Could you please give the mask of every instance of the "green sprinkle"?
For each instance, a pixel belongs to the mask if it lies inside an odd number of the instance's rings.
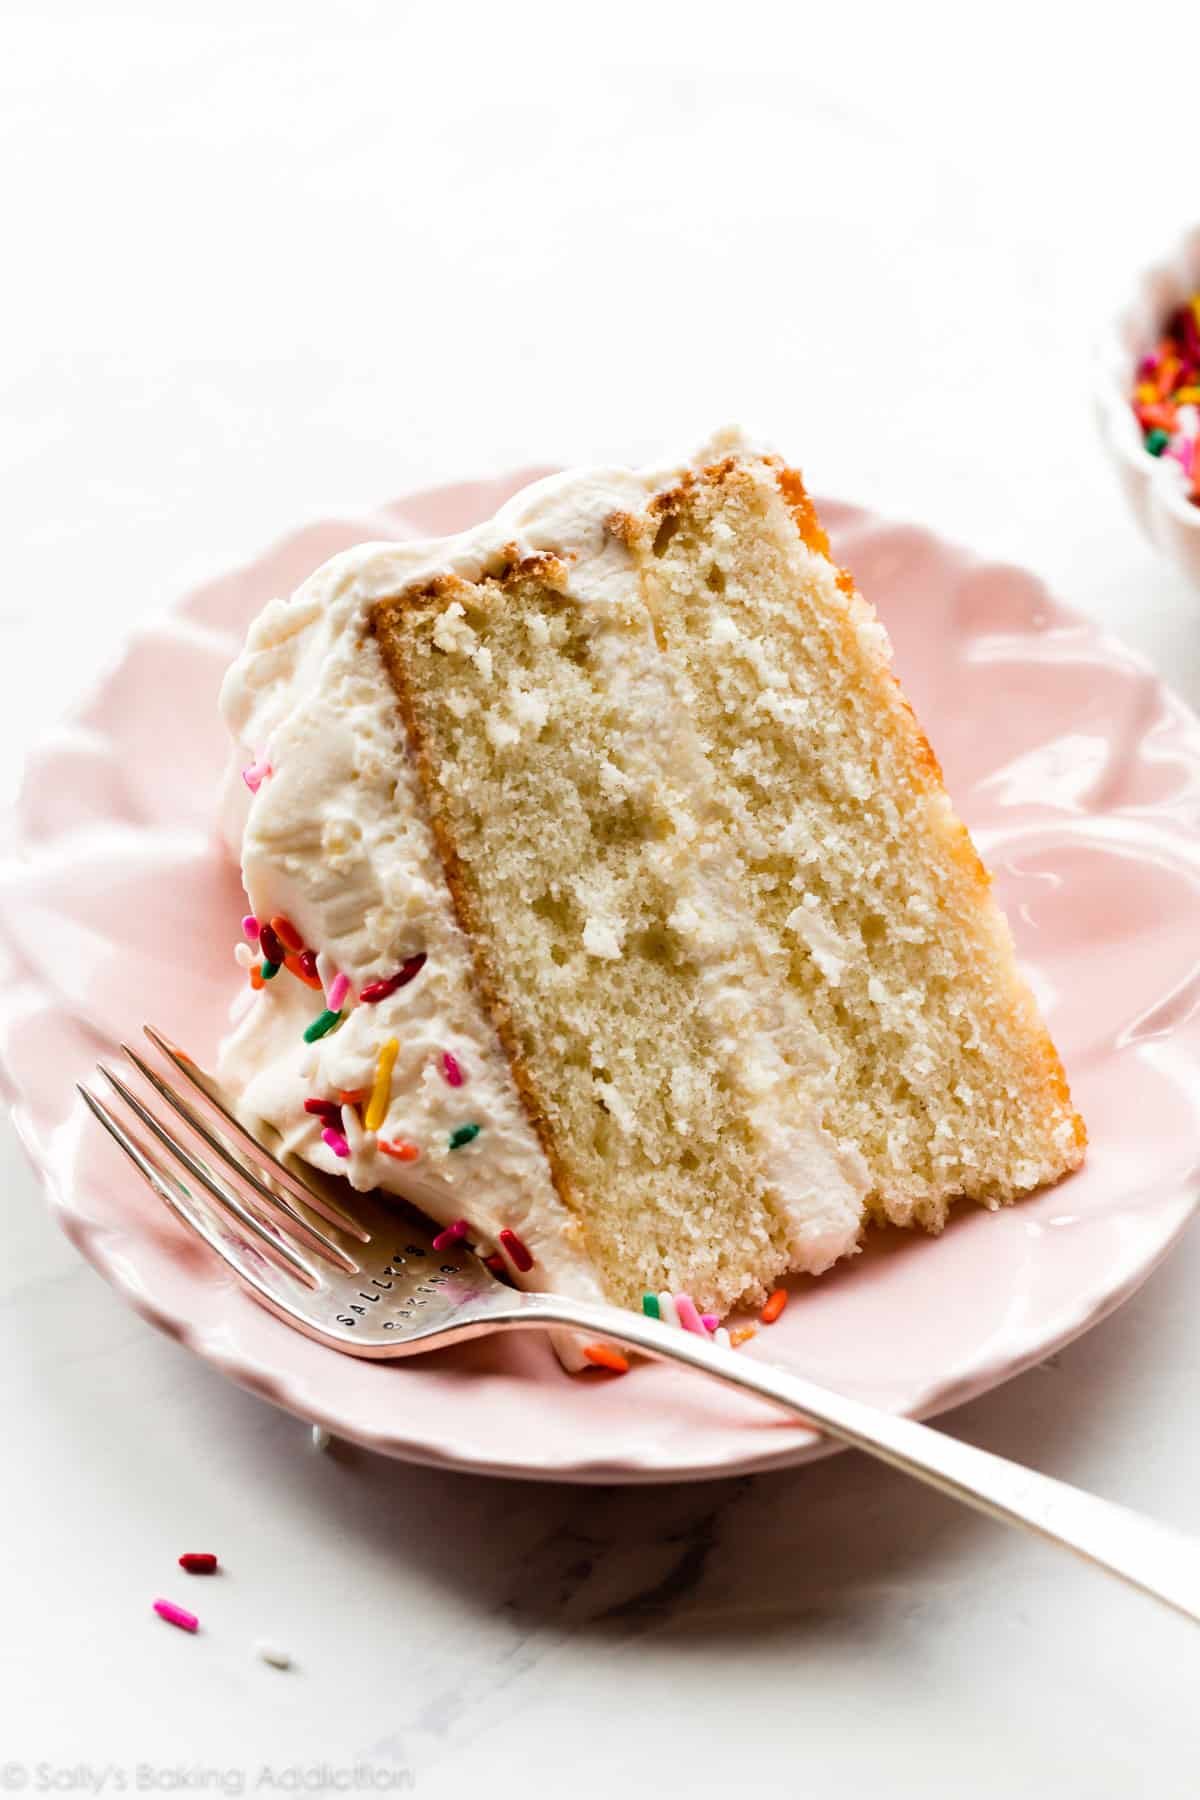
[[[1161,456],[1169,441],[1169,434],[1161,428],[1155,428],[1146,434],[1144,441],[1144,447],[1153,456]]]
[[[338,1024],[343,1016],[342,1011],[325,1010],[307,1027],[303,1034],[305,1042],[312,1043],[324,1037]]]
[[[469,1123],[458,1128],[449,1137],[449,1148],[453,1150],[463,1147],[473,1141],[480,1134],[481,1126],[476,1123]]]
[[[657,1295],[653,1293],[645,1293],[642,1298],[642,1309],[644,1314],[649,1317],[655,1319],[661,1318],[659,1302]]]
[[[261,966],[260,973],[263,980],[271,980],[279,971],[281,964],[265,960]]]

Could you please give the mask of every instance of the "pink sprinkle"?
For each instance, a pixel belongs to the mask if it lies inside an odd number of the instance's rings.
[[[243,781],[252,794],[257,794],[262,782],[272,774],[272,767],[265,757],[260,759],[243,769],[242,774]]]
[[[181,1629],[194,1633],[198,1630],[198,1617],[166,1599],[156,1599],[153,1604],[153,1610],[163,1619]]]
[[[329,1010],[336,1012],[341,1010],[349,989],[349,977],[343,972],[339,972],[332,980],[327,992],[327,1003]]]
[[[674,1296],[677,1317],[680,1325],[685,1329],[702,1336],[707,1335],[694,1301],[687,1294],[679,1293]]]
[[[700,1316],[702,1324],[708,1332],[715,1331],[719,1325],[720,1321],[719,1315],[712,1313],[705,1313]]]
[[[337,1157],[348,1158],[350,1154],[349,1146],[346,1138],[342,1132],[327,1126],[321,1133],[322,1138]]]
[[[433,1239],[433,1249],[438,1250],[448,1249],[455,1242],[467,1236],[470,1230],[468,1222],[464,1219],[459,1219],[453,1222]]]
[[[242,920],[242,929],[247,939],[253,942],[258,940],[260,932],[260,926],[257,917],[252,914],[246,914]]]
[[[441,1061],[443,1074],[448,1084],[454,1088],[461,1088],[464,1084],[465,1078],[461,1066],[453,1055],[448,1051],[443,1053]]]

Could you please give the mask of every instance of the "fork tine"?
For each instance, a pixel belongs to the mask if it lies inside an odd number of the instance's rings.
[[[99,1071],[142,1124],[150,1131],[170,1157],[182,1165],[213,1199],[219,1210],[232,1216],[308,1286],[314,1289],[320,1285],[317,1274],[286,1241],[269,1232],[236,1195],[216,1181],[209,1170],[181,1144],[175,1140],[156,1117],[120,1079],[104,1065],[99,1064]]]
[[[155,1028],[147,1024],[142,1029],[150,1041],[176,1068],[183,1077],[213,1107],[242,1148],[305,1205],[311,1208],[327,1221],[364,1243],[371,1242],[370,1233],[355,1219],[299,1177],[243,1126],[226,1103],[217,1082],[198,1066],[183,1050]]]
[[[120,1046],[128,1059],[166,1104],[177,1113],[211,1151],[251,1188],[276,1222],[288,1225],[304,1236],[309,1245],[348,1274],[357,1274],[360,1268],[339,1246],[301,1215],[289,1197],[278,1196],[254,1170],[233,1154],[231,1150],[190,1105],[142,1058],[127,1043]]]
[[[239,1278],[253,1286],[266,1298],[272,1298],[272,1291],[258,1272],[234,1254],[232,1247],[217,1231],[211,1220],[191,1205],[187,1189],[180,1179],[154,1161],[146,1148],[127,1132],[113,1111],[84,1085],[77,1083],[76,1089],[93,1115],[179,1222],[201,1238]]]

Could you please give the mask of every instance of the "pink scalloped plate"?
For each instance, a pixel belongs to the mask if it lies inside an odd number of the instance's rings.
[[[1085,1169],[1060,1186],[995,1215],[964,1204],[941,1239],[878,1233],[859,1258],[820,1280],[798,1282],[784,1317],[745,1349],[896,1411],[928,1415],[996,1385],[1089,1327],[1134,1290],[1177,1237],[1195,1206],[1200,1138],[1200,1000],[1196,922],[1200,914],[1200,723],[1131,653],[1055,602],[1030,573],[983,563],[930,532],[824,502],[836,552],[878,607],[895,641],[897,667],[986,858],[1092,1133]],[[72,1085],[147,1015],[203,1059],[212,1055],[238,978],[230,955],[242,906],[239,879],[214,831],[215,794],[226,748],[215,710],[219,681],[252,615],[333,553],[360,540],[454,531],[485,516],[535,471],[503,481],[421,493],[369,517],[324,520],[276,545],[255,562],[200,589],[135,635],[89,699],[31,755],[0,893],[10,967],[0,1003],[0,1046],[17,1125],[63,1227],[91,1263],[137,1309],[245,1387],[352,1440],[396,1456],[463,1469],[577,1481],[666,1481],[782,1466],[821,1453],[823,1443],[760,1406],[664,1366],[641,1365],[623,1379],[564,1375],[544,1340],[497,1338],[393,1366],[353,1361],[299,1336],[261,1309],[170,1218],[86,1117]]]

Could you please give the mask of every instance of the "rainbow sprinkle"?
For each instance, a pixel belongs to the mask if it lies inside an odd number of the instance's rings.
[[[331,1010],[341,1010],[349,990],[349,978],[345,973],[340,972],[332,978],[327,991],[327,1001]]]
[[[297,930],[287,918],[281,915],[274,915],[270,921],[271,927],[280,940],[285,944],[288,949],[298,953],[302,952],[305,948],[303,939]]]
[[[460,1064],[451,1052],[447,1051],[442,1054],[441,1061],[441,1069],[446,1082],[453,1088],[460,1088],[464,1085],[465,1077]]]
[[[264,781],[272,774],[272,769],[268,760],[264,756],[242,769],[242,778],[246,786],[252,794],[256,794]]]
[[[593,1344],[584,1347],[583,1354],[589,1364],[615,1374],[622,1375],[628,1373],[630,1365],[626,1357],[611,1346],[604,1344]]]
[[[534,1266],[534,1258],[524,1243],[515,1233],[508,1229],[502,1229],[499,1234],[499,1242],[516,1268],[521,1272],[528,1272]]]
[[[778,1288],[772,1292],[762,1310],[760,1316],[761,1322],[768,1325],[775,1323],[786,1307],[788,1300],[788,1292],[782,1288]]]
[[[707,1331],[701,1321],[699,1313],[692,1298],[688,1294],[680,1293],[675,1296],[676,1315],[680,1326],[696,1335],[707,1336]]]
[[[450,1150],[456,1150],[466,1146],[479,1136],[482,1128],[478,1123],[468,1123],[455,1129],[449,1137],[448,1146]]]
[[[304,1041],[310,1044],[326,1036],[339,1024],[343,1016],[341,1012],[336,1012],[327,1009],[318,1015],[303,1032]]]
[[[368,984],[361,989],[360,999],[367,1004],[375,1004],[387,998],[413,980],[425,964],[427,957],[423,952],[410,956],[392,976]]]
[[[327,1125],[321,1132],[322,1139],[338,1158],[348,1158],[350,1154],[350,1148],[344,1133]]]
[[[1157,348],[1139,361],[1130,404],[1143,434],[1143,446],[1151,456],[1179,465],[1191,504],[1200,506],[1200,292],[1170,314]]]
[[[465,1219],[459,1219],[454,1221],[434,1237],[432,1247],[436,1250],[442,1250],[450,1248],[454,1243],[468,1236],[471,1228]]]
[[[242,918],[242,930],[247,939],[253,942],[258,940],[260,933],[260,925],[256,915],[248,914]]]
[[[272,924],[264,922],[260,925],[259,936],[260,947],[265,958],[277,966],[283,965],[287,958],[287,949],[276,932]]]
[[[731,1349],[755,1334],[753,1326],[731,1333],[721,1325],[719,1315],[712,1312],[699,1313],[691,1297],[682,1293],[673,1295],[666,1291],[658,1293],[649,1292],[643,1293],[641,1305],[643,1314],[673,1327],[688,1330],[703,1337],[711,1337],[716,1344]]]
[[[399,1161],[408,1163],[418,1160],[420,1153],[419,1147],[412,1143],[404,1140],[392,1141],[377,1137],[376,1148],[385,1155]]]
[[[384,1121],[389,1106],[392,1071],[399,1051],[397,1038],[389,1038],[380,1049],[370,1098],[367,1104],[363,1122],[368,1131],[377,1131]]]
[[[267,959],[260,966],[260,977],[264,981],[273,979],[279,973],[282,963]]]

